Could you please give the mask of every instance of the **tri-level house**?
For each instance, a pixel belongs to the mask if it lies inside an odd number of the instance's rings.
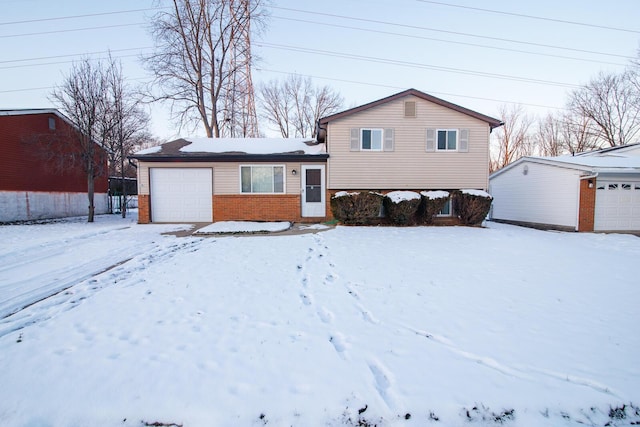
[[[338,191],[448,190],[465,189],[487,190],[489,171],[489,139],[491,131],[502,124],[500,120],[484,115],[414,89],[409,90],[320,119],[318,123],[318,141],[299,139],[182,139],[132,155],[138,162],[139,222],[217,221],[228,220],[263,220],[316,221],[330,219],[329,199]]]

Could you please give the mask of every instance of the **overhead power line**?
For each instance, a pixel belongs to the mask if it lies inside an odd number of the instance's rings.
[[[40,35],[61,33],[83,31],[101,29],[106,29],[123,27],[138,26],[144,25],[144,23],[133,23],[129,24],[117,24],[105,26],[97,26],[80,28],[72,29],[60,30],[56,30],[41,32],[25,33],[19,34],[1,35],[0,38],[7,38],[27,36]]]
[[[589,50],[553,45],[496,37],[439,29],[427,27],[404,24],[387,21],[352,17],[341,15],[283,7],[269,6],[273,9],[283,10],[314,15],[315,16],[324,16],[349,20],[372,23],[389,25],[399,27],[421,30],[439,32],[464,36],[519,44],[563,50],[585,53],[630,59],[634,59],[634,57],[606,52],[601,52]]]
[[[274,70],[261,68],[255,68],[259,71],[288,75],[299,75],[303,77],[332,81],[369,86],[388,88],[396,90],[405,90],[407,86],[399,86],[380,84],[368,82],[350,80],[346,79],[340,79],[323,76],[295,73],[287,71]],[[512,104],[516,104],[541,108],[562,109],[566,109],[563,107],[552,106],[512,101],[467,95],[463,95],[454,93],[436,91],[426,90],[425,92],[433,95],[446,96],[452,96],[471,99]]]
[[[91,17],[121,14],[141,12],[147,11],[164,9],[166,7],[158,7],[156,8],[137,9],[131,10],[125,10],[108,12],[89,14],[67,16],[46,18],[35,19],[18,21],[6,22],[0,22],[0,25],[7,25],[20,24],[41,22],[72,19]]]
[[[541,56],[579,61],[611,65],[624,66],[626,64],[603,61],[559,55],[531,51],[525,50],[513,49],[482,44],[442,39],[431,37],[408,34],[357,27],[352,26],[308,20],[272,15],[269,17],[284,20],[326,26],[337,28],[341,28],[373,33],[425,40],[435,41],[445,43],[484,48],[502,51],[521,53],[531,55]]]
[[[346,53],[294,46],[266,43],[256,43],[257,46],[320,55],[371,62],[402,66],[412,68],[417,68],[461,74],[507,80],[571,88],[576,88],[580,86],[574,84],[568,83],[522,77],[464,69],[445,67],[427,64],[404,61]]]
[[[304,77],[308,77],[316,79],[339,82],[362,85],[376,87],[388,88],[396,90],[403,90],[407,87],[360,81],[334,78],[330,77],[307,74],[293,73],[289,71],[276,70],[261,68],[256,68],[257,71],[286,75],[296,74]],[[459,94],[454,93],[434,91],[428,90],[427,93],[442,96],[452,96],[471,99],[512,104],[516,104],[534,107],[557,109],[565,109],[562,107],[550,106],[523,102],[513,101]],[[52,85],[48,87],[43,87],[27,88],[7,90],[0,91],[0,93],[10,93],[31,91],[44,90],[50,90],[54,88]],[[136,79],[130,79],[128,80],[147,81],[147,79],[141,78]]]
[[[0,64],[26,62],[32,61],[54,59],[72,57],[80,57],[90,55],[103,54],[119,52],[132,51],[141,51],[151,49],[151,47],[139,47],[135,48],[115,49],[108,50],[89,52],[50,56],[19,59],[0,61]],[[38,64],[28,64],[31,65],[40,65]]]
[[[415,0],[419,2],[434,4],[450,7],[473,10],[497,14],[540,20],[588,27],[604,29],[623,32],[636,33],[640,34],[640,30],[633,30],[624,28],[607,26],[595,24],[552,18],[516,13],[481,8],[448,3],[429,0]]]

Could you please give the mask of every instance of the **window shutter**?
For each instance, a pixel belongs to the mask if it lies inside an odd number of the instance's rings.
[[[468,152],[469,130],[470,129],[460,129],[459,132],[459,138],[458,151],[461,152]]]
[[[392,128],[386,128],[388,129],[384,129],[384,136],[383,151],[394,151],[394,129]]]
[[[360,151],[360,129],[356,128],[351,128],[350,131],[350,151]]]
[[[436,130],[434,129],[427,129],[426,134],[426,152],[435,151]]]

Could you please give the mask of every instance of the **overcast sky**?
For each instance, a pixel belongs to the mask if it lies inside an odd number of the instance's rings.
[[[494,117],[498,117],[498,107],[505,102],[521,103],[534,115],[564,107],[567,92],[578,85],[586,83],[599,72],[621,70],[637,55],[640,39],[640,0],[538,0],[534,1],[478,0],[326,0],[322,1],[270,0],[269,17],[264,33],[253,40],[253,51],[260,58],[254,70],[254,83],[283,78],[290,72],[313,77],[315,84],[331,86],[345,98],[345,108],[372,101],[408,88],[414,88]],[[138,59],[154,45],[146,27],[158,4],[152,0],[112,0],[103,2],[80,0],[0,0],[0,108],[45,108],[54,106],[48,98],[53,86],[61,83],[72,62],[86,55],[103,58],[107,50],[122,61],[126,77],[134,84],[150,79]],[[151,106],[153,132],[160,138],[174,139],[180,132],[168,120],[165,106]],[[196,133],[182,131],[179,136],[202,136],[199,128]],[[276,135],[263,127],[268,136]]]

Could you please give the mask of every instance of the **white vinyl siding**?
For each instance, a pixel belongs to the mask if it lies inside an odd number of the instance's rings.
[[[411,96],[408,100],[417,102],[418,118],[404,118],[404,102],[408,99],[400,99],[330,122],[327,131],[327,144],[330,156],[328,160],[328,188],[344,190],[377,189],[479,188],[488,189],[489,141],[489,125],[482,121],[442,106]],[[428,152],[424,149],[427,129],[444,129],[459,129],[458,135],[462,136],[462,129],[468,130],[468,152],[463,154],[457,151]],[[360,151],[357,142],[358,130],[364,128],[389,129],[393,130],[393,151]]]
[[[579,200],[579,182],[581,171],[529,162],[523,162],[492,178],[490,184],[490,192],[494,198],[492,206],[491,219],[516,221],[569,227],[577,229],[577,220]],[[525,165],[528,169],[525,175]]]

